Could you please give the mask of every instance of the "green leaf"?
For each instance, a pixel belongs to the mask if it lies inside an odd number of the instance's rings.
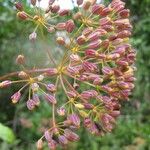
[[[9,143],[13,143],[15,140],[15,135],[13,131],[8,127],[3,125],[3,124],[0,123],[0,138],[5,141]]]

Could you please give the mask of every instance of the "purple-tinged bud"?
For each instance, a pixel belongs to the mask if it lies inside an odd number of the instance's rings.
[[[42,139],[39,139],[36,144],[36,146],[37,150],[42,150],[43,148],[43,143]]]
[[[119,4],[115,6],[114,5],[113,9],[115,12],[119,12],[124,9],[125,6],[121,4]]]
[[[23,64],[25,64],[25,59],[24,55],[18,55],[16,59],[16,63],[20,65]]]
[[[89,103],[85,103],[83,104],[85,109],[90,110],[94,108],[94,105]]]
[[[58,30],[65,30],[66,27],[66,23],[59,23],[54,27]]]
[[[70,130],[69,129],[65,129],[64,132],[64,136],[70,141],[78,141],[80,139],[78,135]]]
[[[37,94],[33,94],[33,97],[32,98],[36,106],[39,106],[40,104],[40,100],[38,95]]]
[[[15,2],[15,6],[17,10],[22,11],[23,10],[23,6],[21,2]]]
[[[110,76],[114,74],[114,70],[113,72],[112,68],[108,67],[104,67],[103,66],[102,71],[104,75],[109,75]]]
[[[83,0],[77,0],[77,5],[82,5],[83,4]]]
[[[88,0],[89,1],[85,1],[83,5],[83,9],[86,10],[88,10],[90,8],[91,4],[92,3]]]
[[[49,94],[46,94],[45,97],[47,101],[53,104],[56,104],[57,102],[55,97]]]
[[[46,87],[48,91],[52,92],[56,92],[56,86],[53,84],[48,84]]]
[[[120,115],[120,111],[111,111],[113,112],[109,113],[111,116],[115,118],[119,116]]]
[[[14,104],[18,102],[20,100],[21,96],[21,94],[19,90],[18,92],[17,92],[13,95],[11,97],[12,103],[14,103]]]
[[[64,107],[61,107],[57,109],[57,112],[59,116],[64,116],[66,111]]]
[[[102,11],[104,7],[104,5],[100,4],[96,4],[92,6],[92,13],[95,14],[99,15]]]
[[[50,27],[46,30],[50,33],[54,33],[55,32],[55,28],[54,27]]]
[[[103,79],[101,78],[96,78],[93,82],[94,85],[100,85],[103,81]]]
[[[65,39],[62,37],[57,37],[56,42],[60,45],[64,45],[65,43]]]
[[[4,80],[6,81],[0,82],[0,88],[4,88],[10,86],[12,83],[12,81],[8,80]]]
[[[56,13],[60,10],[60,6],[58,5],[54,5],[50,7],[52,8],[50,9],[52,13]]]
[[[130,10],[126,9],[123,9],[123,10],[119,12],[119,16],[122,18],[128,18],[130,15]]]
[[[100,35],[100,32],[96,31],[97,32],[94,32],[89,35],[88,34],[87,40],[92,41],[99,39]]]
[[[52,5],[55,1],[56,0],[49,0],[49,5]]]
[[[79,74],[79,70],[75,67],[73,67],[69,66],[68,68],[67,66],[67,70],[70,74],[75,75]]]
[[[80,127],[80,119],[78,115],[74,113],[74,114],[69,115],[67,118],[67,120],[69,120],[72,124],[73,125],[77,127]]]
[[[113,46],[116,46],[122,43],[123,41],[123,39],[119,38],[116,39],[111,42]]]
[[[70,33],[75,29],[75,25],[73,20],[71,19],[67,21],[66,24],[66,31]]]
[[[98,40],[93,41],[89,44],[88,44],[87,48],[89,48],[94,49],[99,47],[102,41],[100,39]]]
[[[126,30],[119,32],[117,35],[118,38],[126,38],[131,36],[131,32],[127,30]]]
[[[32,85],[31,83],[31,88],[33,92],[37,92],[39,89],[39,85],[37,83],[33,83]]]
[[[100,15],[104,17],[108,15],[112,12],[112,8],[108,7],[107,7],[103,9],[101,13],[100,11]]]
[[[120,54],[116,53],[112,54],[107,55],[106,60],[115,60],[119,58],[120,58]]]
[[[82,35],[77,38],[77,42],[80,46],[81,45],[85,44],[86,40],[86,37],[83,35]]]
[[[58,72],[59,71],[55,68],[50,68],[47,70],[46,71],[45,73],[49,76],[52,76],[57,74]]]
[[[82,13],[80,12],[78,12],[74,14],[73,17],[74,20],[77,20],[82,18]]]
[[[88,27],[84,29],[82,33],[85,37],[86,36],[93,32],[93,27]]]
[[[93,63],[89,62],[85,61],[87,62],[83,62],[82,65],[83,69],[87,72],[94,72],[98,70],[97,65]]]
[[[26,103],[27,107],[29,110],[33,110],[35,107],[35,102],[31,99],[29,99]]]
[[[65,9],[61,10],[58,12],[60,16],[64,16],[69,14],[69,10]]]
[[[117,65],[127,67],[129,65],[128,62],[120,60],[116,62]]]
[[[85,118],[84,121],[84,126],[88,128],[91,126],[92,122],[90,118]]]
[[[92,49],[89,49],[85,51],[85,55],[90,58],[95,57],[97,55],[97,51]]]
[[[58,138],[59,143],[62,145],[67,145],[68,143],[68,142],[67,138],[63,135],[59,135]]]
[[[110,17],[104,17],[106,18],[102,18],[99,20],[99,24],[102,26],[107,25],[111,25],[112,24],[111,19]]]
[[[50,142],[52,141],[52,136],[49,131],[45,131],[44,136],[47,141]]]
[[[27,14],[23,11],[17,13],[17,17],[18,17],[22,20],[26,20],[28,18]]]
[[[113,91],[113,89],[107,85],[105,85],[101,86],[102,89],[108,93],[114,92]]]
[[[118,82],[118,86],[123,89],[128,89],[129,87],[128,83],[123,81],[119,81],[121,82]]]
[[[119,19],[115,21],[114,20],[114,25],[119,26],[130,25],[129,19]]]
[[[34,32],[29,35],[29,39],[31,42],[35,42],[35,41],[37,37],[37,33],[35,32]]]
[[[70,61],[73,62],[79,62],[81,60],[79,55],[75,54],[71,54],[70,57]]]
[[[27,79],[29,77],[27,73],[23,71],[21,71],[18,73],[18,77],[22,79]]]
[[[34,7],[36,4],[37,0],[30,0],[31,3]]]
[[[74,98],[78,96],[77,95],[74,91],[68,91],[67,94],[70,98]]]
[[[48,148],[49,146],[50,150],[56,150],[57,144],[57,142],[53,140],[52,141],[48,143]]]
[[[108,32],[110,32],[114,31],[115,28],[111,25],[109,25],[105,24],[107,25],[103,25],[100,27]]]
[[[94,98],[99,94],[94,90],[89,90],[87,91],[83,91],[80,95],[80,97],[86,100],[91,100],[89,99]]]

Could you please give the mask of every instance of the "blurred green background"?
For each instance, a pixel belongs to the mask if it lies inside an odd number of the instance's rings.
[[[103,137],[93,137],[83,130],[85,129],[80,130],[81,140],[78,142],[70,145],[67,149],[78,150],[150,150],[150,0],[126,0],[127,6],[125,6],[131,10],[131,19],[133,26],[133,35],[131,41],[133,45],[137,51],[137,56],[136,67],[137,65],[136,77],[137,79],[135,88],[129,102],[123,103],[122,111],[122,115],[118,119],[117,125],[113,132]],[[49,122],[47,121],[49,116],[49,108],[46,104],[42,104],[42,106],[34,112],[29,112],[26,108],[23,103],[16,105],[12,105],[9,98],[11,94],[15,91],[15,87],[5,90],[0,90],[0,150],[34,150],[36,140],[40,137],[40,133],[44,130],[42,126],[47,126]],[[1,59],[0,68],[0,76],[12,71],[19,69],[19,67],[15,65],[15,59],[18,54],[23,53],[27,55],[32,58],[32,60],[28,59],[28,64],[34,67],[34,62],[40,66],[42,66],[45,57],[42,52],[41,56],[40,46],[35,45],[33,46],[28,40],[28,36],[32,31],[31,23],[27,24],[21,23],[16,17],[16,13],[12,4],[13,1],[6,1],[0,0],[0,61]],[[36,47],[36,51],[34,59],[31,56]],[[24,2],[28,10],[29,5]],[[40,62],[36,60],[40,57]],[[59,94],[62,95],[63,93]]]

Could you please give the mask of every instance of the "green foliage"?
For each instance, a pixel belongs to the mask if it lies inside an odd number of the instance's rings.
[[[15,135],[11,129],[7,127],[0,123],[0,138],[5,141],[9,143],[13,143],[15,140]]]

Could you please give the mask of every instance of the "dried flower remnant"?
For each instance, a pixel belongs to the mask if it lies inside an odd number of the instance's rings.
[[[40,14],[41,10],[35,4],[39,2],[35,0],[31,0],[31,4],[39,10],[37,14],[30,14],[24,10],[22,3],[18,2],[14,4],[17,10],[17,16],[23,21],[34,21],[36,26],[33,31],[29,36],[29,40],[36,42],[38,27],[44,27],[49,34],[59,31],[64,32],[67,37],[59,35],[55,38],[55,44],[60,47],[64,53],[59,63],[56,63],[55,56],[51,56],[53,66],[49,66],[48,68],[25,70],[13,73],[0,77],[0,88],[4,88],[9,87],[13,84],[17,84],[21,83],[22,87],[11,96],[12,103],[18,103],[21,99],[25,89],[28,89],[29,96],[26,102],[27,107],[29,110],[33,110],[41,104],[41,98],[48,103],[52,111],[52,125],[37,142],[37,149],[41,150],[43,146],[44,141],[46,141],[50,149],[56,149],[58,145],[65,146],[70,142],[79,141],[79,136],[74,132],[83,126],[92,134],[102,136],[108,132],[111,132],[116,123],[116,119],[120,114],[121,100],[128,100],[134,86],[135,77],[134,77],[136,53],[130,44],[129,39],[132,34],[132,26],[129,20],[130,11],[125,8],[125,3],[120,0],[113,0],[107,7],[102,4],[96,4],[95,0],[76,0],[79,7],[78,12],[77,12],[71,16],[70,11],[65,9],[61,10],[59,5],[55,4],[55,0],[49,0],[48,7],[45,13]],[[16,62],[19,66],[25,64],[25,59],[23,55],[18,55]],[[58,96],[61,90],[65,93],[64,97],[66,101],[62,101]],[[9,80],[10,76],[16,76],[20,78],[17,81]],[[65,15],[68,15],[70,19],[66,20]],[[61,17],[63,22],[56,18]],[[44,97],[39,96],[39,91]],[[78,85],[84,85],[84,88],[82,88]],[[64,121],[59,122],[59,118]],[[47,54],[50,56],[53,54],[49,53]]]

